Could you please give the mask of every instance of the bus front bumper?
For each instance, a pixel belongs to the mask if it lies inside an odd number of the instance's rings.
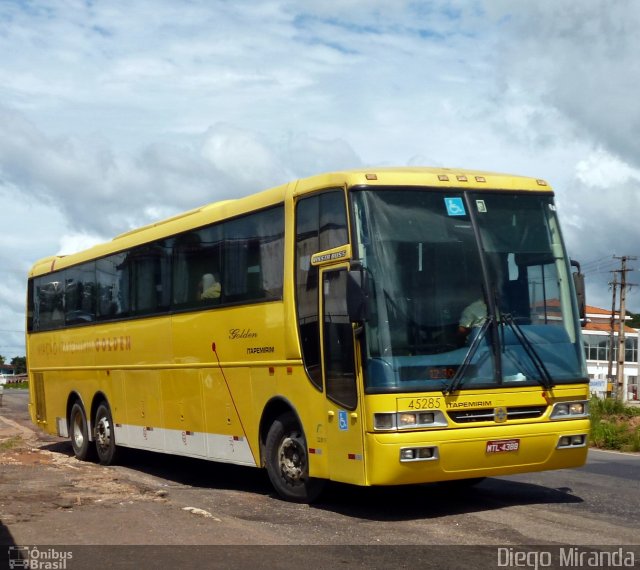
[[[526,472],[578,467],[586,462],[590,424],[589,419],[578,419],[543,423],[464,428],[433,431],[421,431],[365,434],[367,483],[373,485],[414,484],[458,479],[506,475]]]

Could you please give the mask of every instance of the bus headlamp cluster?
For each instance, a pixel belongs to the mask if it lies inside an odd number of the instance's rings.
[[[400,462],[427,461],[438,459],[438,448],[434,446],[429,447],[400,448]]]
[[[585,434],[578,434],[580,435],[561,436],[558,442],[557,448],[583,447],[586,445],[587,437]]]
[[[553,407],[550,417],[552,419],[572,419],[586,417],[589,415],[589,410],[588,401],[577,401],[575,402],[566,402],[556,403]]]
[[[394,413],[374,413],[374,429],[377,431],[388,431],[435,427],[447,427],[447,422],[443,412],[437,411],[406,411]]]

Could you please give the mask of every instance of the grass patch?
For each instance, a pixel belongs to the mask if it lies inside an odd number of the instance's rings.
[[[597,448],[625,451],[640,452],[640,408],[625,406],[622,402],[612,399],[600,399],[593,396],[590,402],[591,426],[591,444]]]
[[[6,389],[16,389],[20,388],[27,389],[28,387],[28,382],[24,381],[25,382],[20,382],[8,383],[4,385],[5,390]]]

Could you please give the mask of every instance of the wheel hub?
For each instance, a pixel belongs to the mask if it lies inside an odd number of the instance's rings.
[[[110,425],[108,419],[104,417],[101,417],[96,426],[95,432],[96,440],[97,444],[102,448],[108,448],[110,444],[111,438]]]
[[[290,436],[284,438],[279,448],[278,454],[281,473],[286,480],[293,483],[299,482],[302,478],[305,472],[306,466],[306,455],[304,446],[299,436]]]
[[[82,427],[82,421],[79,415],[75,415],[73,423],[73,438],[76,446],[79,450],[83,446],[84,440],[83,432]]]

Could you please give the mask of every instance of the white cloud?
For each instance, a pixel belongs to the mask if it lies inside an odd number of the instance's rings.
[[[70,234],[64,234],[59,237],[59,250],[54,254],[59,255],[68,255],[87,249],[104,241],[104,238],[100,236],[90,235],[83,233],[74,233]]]
[[[609,187],[616,187],[629,184],[636,187],[640,186],[640,169],[633,168],[617,157],[601,149],[597,149],[584,159],[578,162],[576,166],[576,179],[586,187],[603,189]]]
[[[640,36],[635,32],[640,26],[640,7],[632,0],[624,0],[613,3],[602,0],[586,2],[559,2],[550,0],[521,4],[515,10],[513,3],[500,0],[487,4],[495,17],[504,18],[502,26],[508,30],[502,45],[501,56],[505,73],[505,84],[517,83],[525,92],[560,112],[584,134],[631,163],[640,163],[640,140],[637,135],[640,124],[640,107],[636,104],[638,84],[640,77],[640,61],[637,56],[640,49]]]
[[[259,140],[254,134],[247,131],[222,124],[219,124],[207,131],[201,152],[204,158],[210,162],[217,169],[225,173],[245,187],[260,188],[261,185],[267,187],[282,183],[292,176],[280,162],[274,151],[270,149],[266,141]]]

